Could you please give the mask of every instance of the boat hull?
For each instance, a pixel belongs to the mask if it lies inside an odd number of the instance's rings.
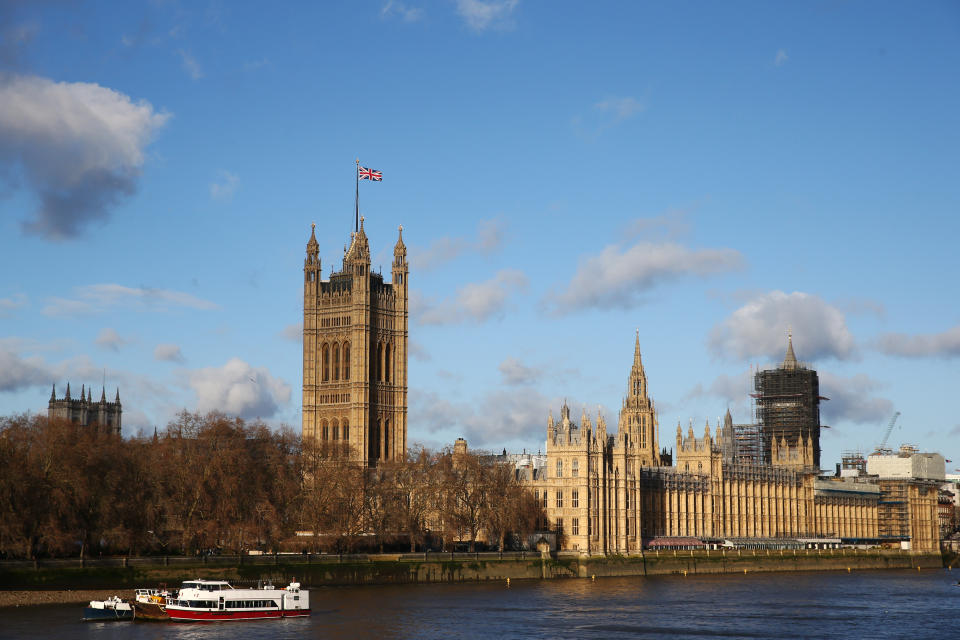
[[[173,610],[168,608],[166,612],[172,622],[199,622],[245,620],[257,620],[296,617],[305,617],[310,615],[310,609],[288,610],[238,610],[230,611],[212,610],[206,611],[184,610]]]
[[[137,601],[132,603],[135,613],[134,619],[137,621],[164,622],[170,622],[170,617],[162,606],[156,603],[146,603]]]
[[[84,609],[83,621],[119,621],[134,620],[134,615],[132,609],[119,610],[108,608],[101,609],[88,607]]]

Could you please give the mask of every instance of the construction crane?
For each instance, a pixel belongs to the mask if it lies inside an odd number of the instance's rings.
[[[880,453],[887,452],[886,445],[898,418],[902,414],[897,410],[890,420],[885,432],[884,436],[880,444],[877,448],[877,452]]]

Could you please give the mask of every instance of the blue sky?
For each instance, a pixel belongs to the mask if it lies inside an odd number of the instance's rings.
[[[960,170],[960,10],[955,3],[590,3],[474,0],[281,4],[159,1],[4,3],[0,14],[0,413],[44,410],[51,383],[120,387],[127,434],[164,426],[177,411],[218,409],[300,428],[302,261],[311,222],[315,222],[325,274],[338,262],[353,222],[354,159],[384,172],[383,183],[360,185],[374,265],[388,269],[400,223],[412,262],[409,441],[441,446],[462,435],[479,448],[541,449],[548,411],[563,403],[616,422],[638,330],[652,398],[659,408],[660,442],[670,447],[677,424],[713,422],[730,406],[737,422],[750,418],[751,370],[781,361],[789,326],[798,356],[821,372],[826,468],[846,449],[871,450],[895,410],[903,412],[892,443],[909,442],[960,461],[960,421],[953,398],[960,379],[960,305],[957,249]]]

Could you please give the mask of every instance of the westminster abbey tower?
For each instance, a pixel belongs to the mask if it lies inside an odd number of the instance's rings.
[[[391,283],[385,282],[382,275],[371,271],[371,253],[361,217],[359,228],[352,234],[339,271],[332,271],[328,281],[321,280],[321,262],[314,227],[307,245],[304,267],[303,368],[302,437],[333,447],[349,447],[350,455],[358,462],[371,466],[382,460],[401,460],[405,456],[407,423],[408,266],[401,228],[394,252]]]

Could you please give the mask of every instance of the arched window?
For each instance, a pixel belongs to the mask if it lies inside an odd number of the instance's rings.
[[[322,440],[326,442],[329,438],[329,428],[328,424],[325,419],[322,423]]]
[[[382,381],[382,372],[383,344],[378,342],[376,361],[376,372],[375,379],[378,381]]]
[[[347,419],[344,419],[342,425],[342,439],[345,441],[349,441],[349,424]]]
[[[342,380],[350,380],[350,343],[346,341],[343,345],[343,371]]]
[[[385,349],[385,370],[384,379],[386,382],[390,382],[392,378],[391,363],[391,346],[388,342]]]
[[[332,370],[333,380],[339,380],[340,374],[340,348],[338,343],[334,343],[332,347],[333,351],[333,365]]]
[[[384,455],[385,459],[390,459],[390,420],[386,419],[384,425],[383,437],[384,445]]]
[[[332,428],[332,440],[336,441],[339,440],[339,426],[337,420],[333,420],[331,424]]]
[[[329,347],[325,342],[322,346],[322,381],[325,382],[329,380]]]

